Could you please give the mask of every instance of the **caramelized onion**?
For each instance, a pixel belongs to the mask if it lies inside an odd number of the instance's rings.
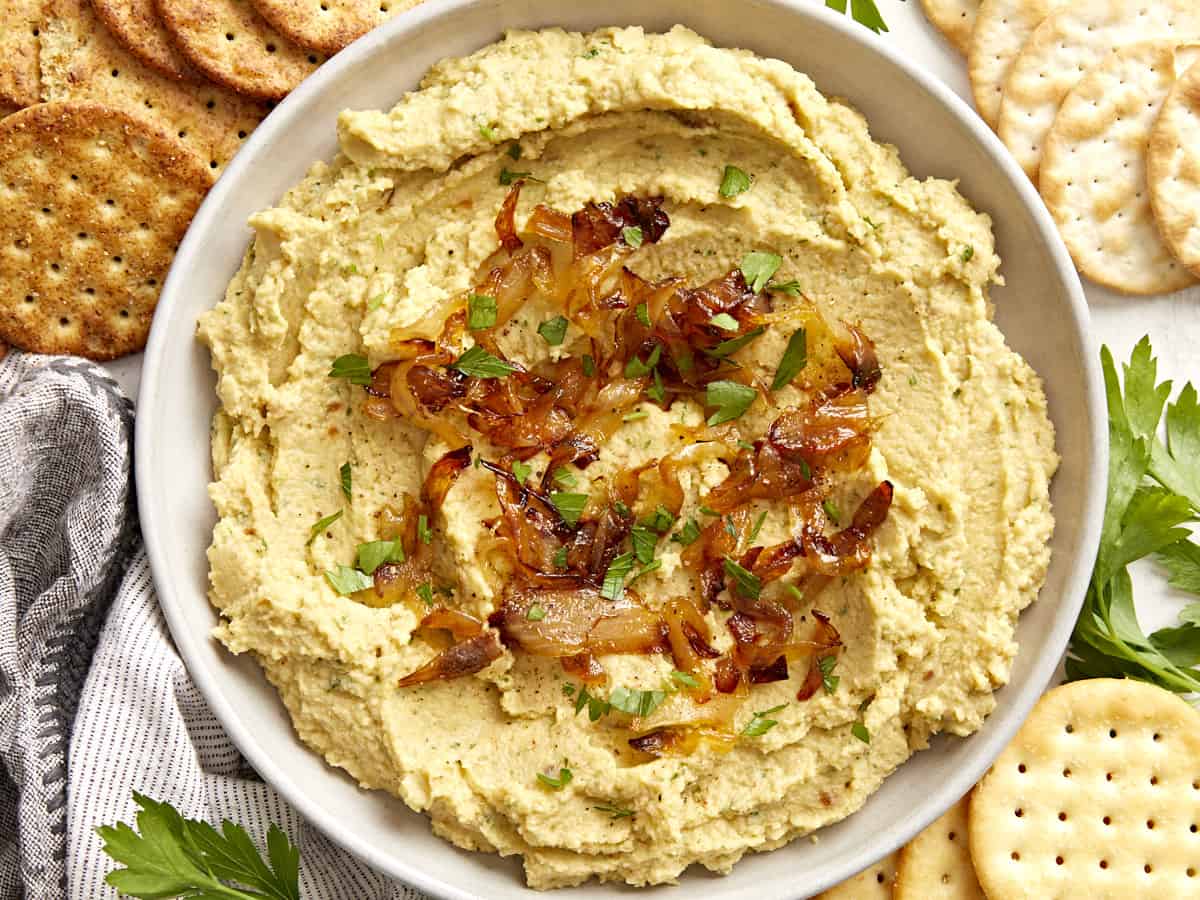
[[[523,246],[523,242],[516,232],[515,221],[515,210],[524,181],[518,180],[513,183],[502,204],[494,222],[495,230],[503,248],[510,252],[514,252]]]
[[[824,676],[820,668],[820,659],[829,654],[822,651],[836,651],[841,645],[840,635],[827,616],[814,608],[812,614],[814,623],[809,640],[812,646],[809,656],[809,665],[806,677],[797,695],[797,699],[802,701],[811,698],[822,685]]]
[[[834,577],[847,574],[865,567],[870,559],[870,538],[886,519],[893,496],[893,485],[888,481],[883,481],[865,498],[856,511],[848,527],[828,537],[818,531],[814,525],[806,523],[801,529],[801,539],[807,563],[820,574]]]
[[[502,654],[502,648],[495,632],[487,631],[455,644],[440,653],[427,663],[398,681],[398,686],[402,688],[438,680],[448,680],[474,674],[485,668]]]
[[[625,195],[615,205],[607,202],[589,203],[571,216],[575,259],[592,254],[621,240],[623,231],[627,227],[641,228],[642,243],[651,244],[658,242],[669,225],[669,218],[661,208],[663,198],[641,198]]]
[[[657,652],[667,646],[666,627],[656,614],[629,599],[629,591],[621,601],[613,602],[603,599],[595,588],[587,587],[565,589],[525,588],[513,584],[499,609],[488,619],[508,646],[516,646],[533,655],[552,657],[574,657],[580,654],[637,653]],[[533,621],[528,617],[529,610],[539,606],[545,615]]]
[[[770,425],[766,438],[784,460],[803,461],[811,470],[820,467],[847,470],[859,468],[865,464],[870,449],[871,427],[866,390],[844,384],[825,389],[805,408],[787,410]]]
[[[458,641],[479,634],[483,629],[484,623],[478,619],[463,612],[442,607],[437,607],[425,616],[418,625],[418,629],[441,629],[449,631]]]

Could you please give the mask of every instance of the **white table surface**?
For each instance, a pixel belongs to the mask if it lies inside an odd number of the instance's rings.
[[[1097,344],[1108,344],[1118,362],[1126,360],[1136,341],[1148,333],[1159,362],[1159,377],[1173,379],[1178,386],[1189,379],[1200,387],[1200,285],[1169,295],[1150,297],[1126,297],[1084,280],[1084,285],[1091,310],[1093,330]],[[964,61],[924,18],[918,0],[876,0],[890,31],[878,38],[903,50],[905,55],[920,62],[968,102],[972,101]],[[1174,622],[1178,611],[1188,596],[1167,586],[1165,577],[1155,564],[1144,561],[1133,565],[1136,605],[1146,631]],[[130,396],[135,397],[140,376],[141,354],[136,354],[105,365]]]

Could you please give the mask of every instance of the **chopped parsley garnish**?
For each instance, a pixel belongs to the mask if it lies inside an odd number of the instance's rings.
[[[807,337],[805,328],[798,328],[791,336],[781,359],[771,386],[771,391],[777,391],[791,383],[798,373],[805,368],[807,363]]]
[[[708,383],[706,390],[706,406],[717,409],[706,421],[710,427],[739,418],[747,411],[756,398],[757,392],[752,388],[734,381],[721,380]]]
[[[558,315],[541,323],[537,329],[538,334],[551,346],[557,346],[563,343],[569,322],[564,316]]]
[[[755,575],[727,556],[724,561],[724,570],[725,576],[733,581],[735,590],[744,597],[748,599],[756,599],[760,596],[762,587],[760,579]]]
[[[499,175],[499,184],[503,186],[510,186],[516,181],[528,179],[529,180],[539,180],[533,178],[530,171],[519,172],[510,170],[506,167],[503,167]]]
[[[693,689],[700,687],[700,682],[696,677],[689,673],[677,670],[673,670],[670,674],[671,679],[684,687]]]
[[[417,531],[418,539],[423,543],[429,545],[432,541],[433,533],[429,526],[428,517],[426,514],[420,514],[418,518],[418,526]]]
[[[498,136],[495,127],[488,123],[481,122],[478,127],[482,137],[490,142],[495,142],[498,140]]]
[[[433,605],[433,589],[431,583],[427,582],[417,586],[416,593],[428,607]]]
[[[649,398],[655,402],[661,404],[665,401],[665,390],[661,376],[657,368],[652,371],[653,383],[651,387],[647,388],[646,393]]]
[[[552,560],[554,566],[559,569],[565,569],[567,566],[567,546],[561,546],[555,553]]]
[[[661,345],[656,344],[645,362],[635,355],[627,361],[624,373],[626,378],[632,379],[645,376],[655,368],[661,356]]]
[[[671,541],[687,546],[695,542],[701,536],[701,530],[696,520],[692,518],[688,518],[683,527],[676,534],[672,535]]]
[[[651,515],[645,518],[640,524],[655,531],[659,534],[665,534],[675,522],[675,516],[663,505],[659,504]]]
[[[535,603],[530,606],[526,614],[526,619],[530,621],[542,621],[546,616],[546,611],[544,607]]]
[[[645,575],[658,570],[662,567],[662,559],[654,559],[635,573],[629,580],[628,584],[632,584]]]
[[[667,692],[660,690],[644,690],[630,689],[618,686],[611,691],[608,701],[611,707],[618,710],[634,716],[644,717],[650,715],[666,700]]]
[[[468,297],[468,320],[467,325],[470,330],[479,330],[493,327],[497,320],[497,302],[495,298],[489,295],[473,294]]]
[[[785,590],[795,599],[797,603],[804,603],[804,595],[795,584],[788,583],[784,585]]]
[[[765,251],[754,251],[746,255],[743,259],[740,268],[748,286],[756,293],[761,292],[771,278],[779,268],[783,259],[777,254]]]
[[[860,24],[870,29],[873,33],[887,32],[888,29],[876,5],[875,0],[850,0],[850,7],[852,18]],[[840,13],[846,13],[847,0],[825,0],[826,6]]]
[[[563,685],[563,691],[566,696],[574,698],[574,710],[576,715],[587,707],[590,721],[596,722],[609,711],[610,707],[608,702],[590,694],[586,685],[582,685],[577,688],[572,684],[567,683]]]
[[[649,316],[648,305],[646,302],[641,302],[635,308],[635,316],[642,325],[646,327],[650,327],[651,321]]]
[[[622,240],[630,247],[636,249],[642,245],[644,238],[642,229],[638,226],[627,226],[622,229]]]
[[[635,556],[641,564],[647,565],[654,559],[654,552],[657,546],[658,534],[654,531],[640,524],[633,526],[631,533],[631,540]]]
[[[625,579],[632,570],[635,560],[635,554],[631,552],[626,552],[614,558],[607,568],[601,590],[601,596],[610,601],[617,601],[623,594]]]
[[[595,359],[589,354],[584,354],[582,358],[582,370],[585,377],[593,377],[596,372]]]
[[[325,571],[325,576],[329,584],[339,595],[346,596],[373,586],[374,582],[369,576],[349,566],[339,565],[335,571]]]
[[[826,692],[830,694],[834,693],[840,681],[840,677],[832,674],[837,662],[837,657],[833,655],[827,655],[818,659],[818,665],[821,673],[823,686]]]
[[[751,719],[743,729],[741,735],[748,737],[759,737],[777,725],[778,721],[769,717],[787,708],[785,703],[766,710],[755,712]]]
[[[349,503],[352,499],[352,473],[351,464],[347,461],[339,468],[340,483],[343,494]]]
[[[628,518],[631,516],[631,512],[628,506],[622,501],[618,500],[614,505],[615,509],[621,517]]]
[[[616,806],[613,804],[605,802],[592,807],[592,809],[608,814],[612,819],[616,819],[632,817],[635,814],[633,810]]]
[[[532,466],[519,460],[515,460],[512,464],[511,468],[513,476],[519,484],[524,484],[532,470]]]
[[[357,265],[352,263],[344,266],[341,268],[342,275],[347,277],[358,274],[358,270]]]
[[[385,294],[381,293],[367,301],[367,311],[374,311],[380,308],[385,299]]]
[[[756,339],[765,332],[765,327],[760,325],[740,336],[723,341],[710,350],[706,351],[707,355],[720,359],[724,358],[736,352]]]
[[[822,507],[825,514],[835,526],[839,524],[839,511],[836,505],[832,499],[826,498],[822,503]]]
[[[746,450],[754,450],[754,444],[740,439],[736,441],[736,445],[741,449]]]
[[[356,354],[345,354],[334,360],[329,373],[329,377],[346,378],[353,384],[365,386],[371,384],[371,372],[368,360],[364,356]]]
[[[585,493],[554,491],[550,493],[551,501],[565,523],[571,527],[577,524],[588,501],[589,495]]]
[[[624,422],[631,422],[647,418],[649,413],[644,410],[639,409],[626,414],[622,418]]]
[[[553,472],[553,480],[558,484],[568,488],[575,487],[578,482],[574,474],[565,466],[560,466]]]
[[[964,264],[968,262],[974,257],[974,250],[973,246],[969,245],[964,248],[961,254],[961,259]]]
[[[311,527],[309,537],[305,546],[311,545],[315,538],[327,529],[331,525],[342,517],[344,511],[340,510],[335,513],[320,519]]]
[[[568,784],[573,779],[573,774],[569,768],[561,767],[557,777],[553,777],[541,772],[537,772],[537,778],[540,783],[554,790],[560,790]]]
[[[357,548],[357,568],[367,575],[372,575],[380,565],[390,562],[399,563],[404,562],[405,556],[401,543],[396,540],[379,540],[360,544]]]
[[[776,292],[783,293],[789,296],[799,296],[802,292],[799,282],[794,280],[786,282],[772,282],[767,284],[765,289],[770,292]]]
[[[710,319],[709,324],[726,331],[737,331],[740,327],[738,322],[734,317],[727,313],[719,313]]]
[[[853,736],[864,743],[869,745],[871,742],[871,737],[869,731],[863,722],[859,721],[852,724],[851,732]]]
[[[733,165],[726,165],[723,171],[719,189],[720,196],[729,199],[750,189],[751,183],[749,175],[741,169]]]
[[[746,540],[747,545],[753,545],[759,534],[767,516],[767,511],[764,510],[759,516],[755,522]]]
[[[467,350],[450,367],[470,376],[485,378],[502,378],[516,371],[515,367],[493,355],[480,346],[476,345]]]
[[[520,159],[522,155],[522,146],[518,143],[513,143],[508,147],[507,152],[508,156],[515,161]]]

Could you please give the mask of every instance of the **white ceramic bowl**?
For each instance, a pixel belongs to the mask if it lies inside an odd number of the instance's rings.
[[[280,701],[251,658],[231,656],[208,635],[217,620],[206,598],[207,548],[215,515],[207,498],[209,425],[216,401],[208,354],[194,339],[196,317],[220,299],[249,241],[248,215],[275,202],[315,161],[335,154],[335,115],[344,108],[389,108],[438,59],[468,53],[499,38],[504,28],[561,25],[575,30],[634,23],[658,31],[683,22],[720,45],[741,47],[784,60],[812,76],[824,93],[845,96],[867,116],[875,137],[896,144],[913,174],[960,179],[964,195],[993,218],[1007,286],[993,290],[997,321],[1011,343],[1044,378],[1062,460],[1052,491],[1057,521],[1050,572],[1040,598],[1019,620],[1020,651],[1009,683],[984,728],[969,739],[939,739],[896,772],[856,815],[821,832],[819,841],[799,840],[772,853],[747,855],[726,878],[689,873],[684,881],[707,898],[768,900],[809,896],[849,876],[905,842],[957,799],[980,777],[1020,724],[1058,664],[1082,600],[1098,538],[1106,471],[1105,412],[1085,302],[1075,271],[1037,194],[989,130],[960,99],[849,19],[829,12],[818,2],[687,0],[488,0],[427,3],[390,21],[335,57],[285,100],[257,129],[205,201],[183,242],[163,291],[147,350],[138,407],[135,472],[142,524],[160,599],[178,648],[214,711],[254,768],[329,836],[380,870],[439,897],[497,900],[526,895],[517,862],[458,850],[431,834],[426,820],[383,792],[364,792],[299,742]],[[631,889],[591,885],[561,893],[576,899],[633,893]]]

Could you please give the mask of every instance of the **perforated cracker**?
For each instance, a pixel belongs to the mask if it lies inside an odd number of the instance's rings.
[[[418,5],[421,0],[253,0],[255,7],[274,28],[300,46],[326,54],[333,54],[390,17]]]
[[[968,72],[976,108],[987,123],[995,129],[999,118],[1003,85],[1013,63],[1032,34],[1052,10],[1063,4],[1066,0],[982,0],[976,19],[968,51]]]
[[[814,900],[889,900],[892,896],[892,886],[895,878],[897,855],[893,853],[849,879],[818,895]]]
[[[169,77],[182,80],[199,81],[198,75],[172,43],[155,9],[153,0],[92,0],[92,5],[103,24],[124,48],[144,64]]]
[[[977,880],[969,852],[968,817],[969,797],[964,797],[899,851],[893,900],[987,900]]]
[[[1152,211],[1145,164],[1146,145],[1159,110],[1174,82],[1175,41],[1161,40],[1128,45],[1115,50],[1085,76],[1066,97],[1046,138],[1039,174],[1039,189],[1080,272],[1097,282],[1129,294],[1153,294],[1178,290],[1194,282],[1191,272],[1174,257],[1159,236]]]
[[[268,100],[280,99],[316,69],[323,59],[314,52],[301,48],[277,32],[255,10],[248,0],[157,0],[157,8],[180,50],[194,66],[215,82],[240,93]]]
[[[42,18],[42,0],[0,0],[0,103],[18,108],[39,102],[41,92],[38,57],[38,33]]]
[[[965,55],[968,51],[972,32],[981,0],[921,0],[926,17],[957,50]]]
[[[1048,692],[975,790],[969,812],[970,847],[976,871],[987,896],[1009,900],[1054,900],[1058,898],[1182,898],[1200,895],[1200,714],[1179,698],[1159,688],[1132,680],[1098,679],[1070,683]]]
[[[1004,84],[997,132],[1030,178],[1036,177],[1046,135],[1066,94],[1116,47],[1129,43],[1174,36],[1181,40],[1200,33],[1200,5],[1191,0],[1080,0],[1055,10],[1038,27],[1014,62]]]
[[[265,104],[238,96],[214,85],[194,85],[170,79],[146,67],[124,50],[108,33],[85,0],[47,0],[47,22],[41,30],[41,63],[44,88],[51,101],[85,100],[125,109],[180,139],[217,174],[269,109]]]
[[[1178,78],[1163,104],[1150,136],[1147,152],[1147,180],[1153,212],[1162,239],[1177,259],[1200,277],[1200,62],[1193,62]]]
[[[91,103],[51,103],[32,106],[0,121],[0,338],[21,347],[45,353],[69,353],[107,360],[139,349],[144,345],[162,281],[178,243],[210,183],[210,173],[183,145],[122,111]]]

